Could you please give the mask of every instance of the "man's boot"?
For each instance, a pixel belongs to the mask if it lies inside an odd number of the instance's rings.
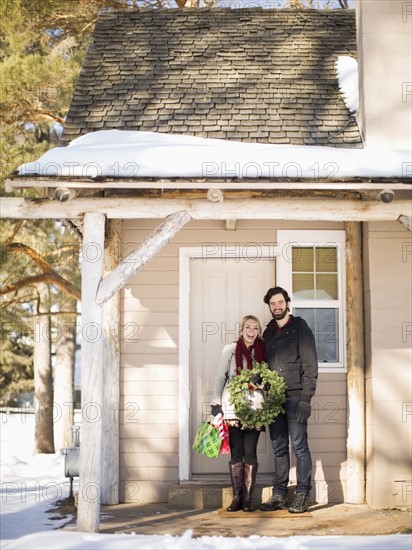
[[[244,479],[243,502],[243,511],[248,512],[253,512],[252,503],[253,491],[255,484],[258,467],[258,464],[253,465],[245,463],[244,466]]]
[[[227,509],[228,512],[234,512],[242,509],[243,503],[243,489],[244,473],[243,469],[244,463],[242,461],[234,464],[230,463],[229,464],[231,478],[233,493],[233,499],[231,503]]]
[[[269,500],[267,502],[260,504],[262,505],[258,508],[262,511],[268,511],[283,510],[287,509],[287,500],[285,495],[278,493],[273,493]]]
[[[289,513],[303,513],[307,511],[308,507],[309,496],[305,493],[296,493],[293,501],[289,508]]]

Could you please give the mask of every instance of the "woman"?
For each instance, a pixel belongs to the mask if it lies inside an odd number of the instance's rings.
[[[265,353],[264,342],[261,337],[262,331],[261,324],[255,316],[247,315],[241,321],[239,331],[239,337],[237,341],[224,347],[217,376],[215,382],[211,406],[211,413],[214,417],[221,412],[229,428],[229,434],[231,457],[229,464],[233,493],[233,499],[227,511],[234,512],[242,509],[246,512],[252,512],[252,495],[258,467],[257,460],[257,446],[261,429],[244,429],[241,422],[235,415],[233,408],[229,402],[228,383],[230,379],[240,373],[242,369],[252,369],[253,359],[260,363],[265,360]]]

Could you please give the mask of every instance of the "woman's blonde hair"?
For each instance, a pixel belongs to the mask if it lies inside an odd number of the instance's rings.
[[[262,336],[262,328],[261,324],[259,320],[256,316],[251,315],[247,315],[241,320],[239,328],[239,339],[242,335],[242,333],[245,325],[248,320],[250,319],[257,323],[258,327],[258,333],[257,338],[261,338]]]

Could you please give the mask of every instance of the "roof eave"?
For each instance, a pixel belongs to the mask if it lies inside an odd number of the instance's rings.
[[[334,179],[304,178],[290,179],[266,178],[160,178],[88,178],[64,177],[17,176],[11,175],[5,182],[6,193],[22,189],[36,188],[51,189],[65,188],[69,189],[105,191],[109,190],[149,190],[153,189],[172,190],[185,190],[214,189],[240,191],[274,190],[291,191],[297,190],[344,191],[378,191],[389,189],[396,191],[412,191],[412,183],[411,178],[392,177],[359,177]]]

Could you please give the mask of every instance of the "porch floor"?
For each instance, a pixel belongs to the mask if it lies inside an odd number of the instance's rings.
[[[309,508],[309,514],[295,515],[286,513],[276,516],[277,512],[270,513],[265,517],[262,512],[237,513],[232,517],[222,517],[218,509],[193,509],[181,510],[171,509],[167,503],[137,504],[130,503],[111,506],[102,506],[101,510],[100,533],[115,534],[133,534],[182,536],[188,530],[192,531],[192,537],[212,536],[235,537],[246,537],[254,535],[277,537],[303,536],[307,535],[320,536],[342,535],[347,536],[387,535],[398,533],[412,533],[412,510],[372,510],[366,505],[337,504],[333,505],[314,505]],[[76,530],[75,520],[63,528],[67,530]]]

